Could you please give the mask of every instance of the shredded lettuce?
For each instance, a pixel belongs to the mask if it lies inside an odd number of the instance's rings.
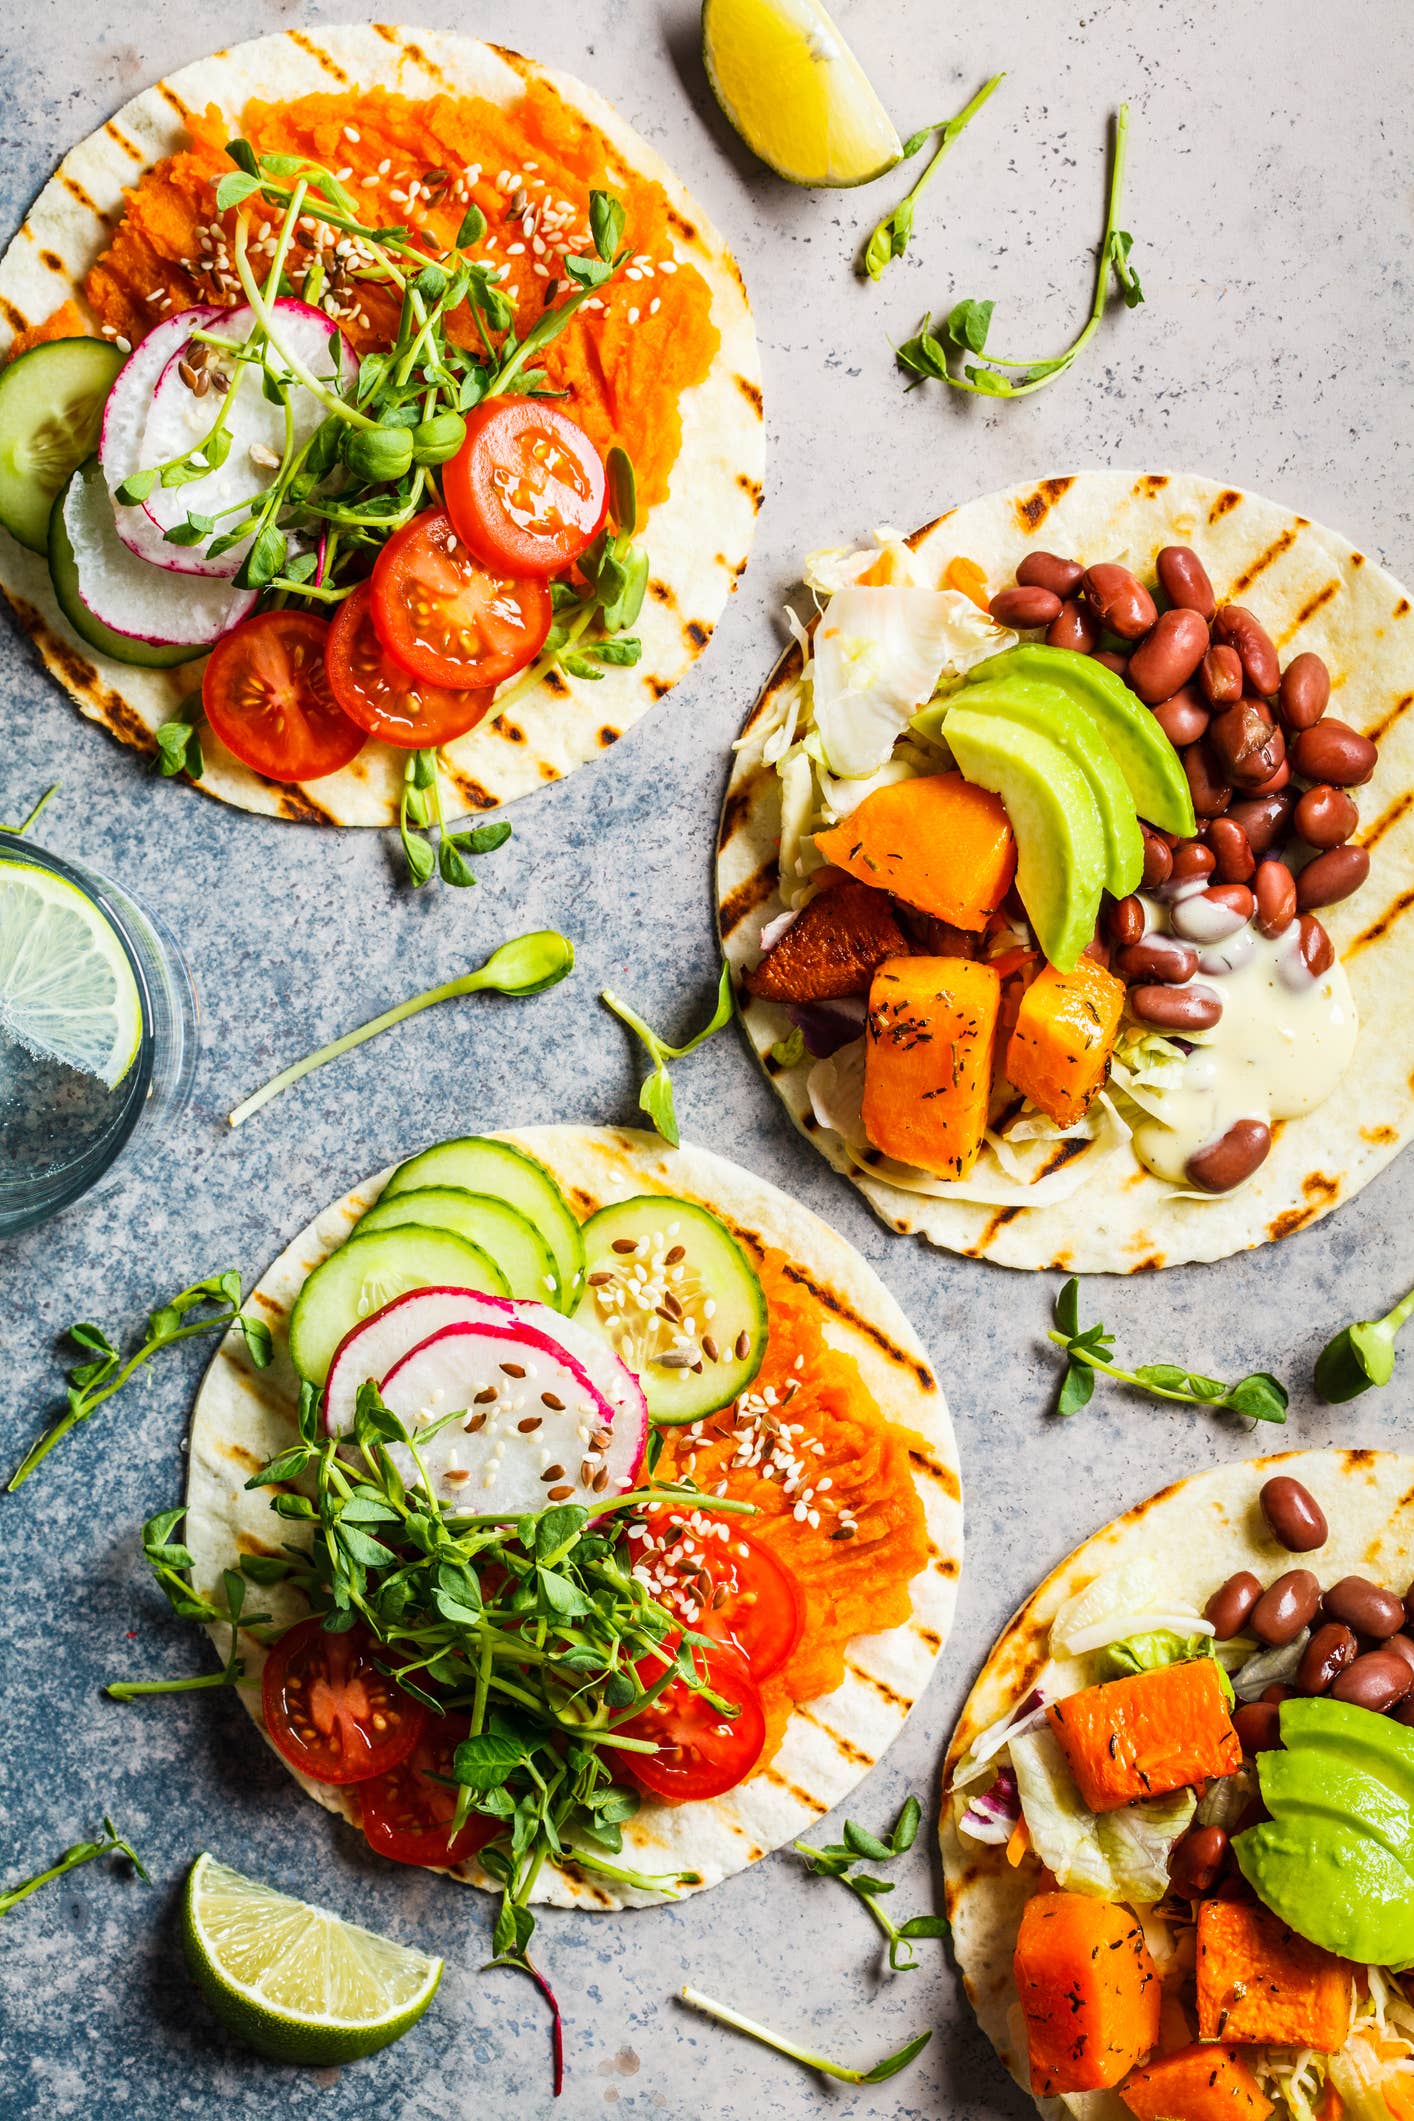
[[[857,583],[884,560],[887,580],[905,586],[916,586],[919,581],[917,562],[902,533],[888,526],[879,526],[873,533],[873,548],[824,547],[813,550],[806,555],[803,580],[819,596],[827,597]]]
[[[886,764],[917,709],[930,698],[943,673],[958,674],[1015,643],[1017,637],[1000,627],[960,592],[895,583],[875,585],[856,581],[834,590],[826,604],[814,636],[813,716],[831,771],[846,778],[867,778]]]
[[[1035,1853],[1064,1889],[1139,1905],[1154,1905],[1168,1890],[1168,1856],[1190,1822],[1196,1805],[1190,1789],[1097,1816],[1084,1804],[1055,1737],[1048,1726],[1038,1726],[1010,1740],[1009,1751],[1024,1817]]]
[[[1185,1609],[1185,1603],[1166,1594],[1156,1563],[1148,1556],[1140,1556],[1104,1571],[1062,1604],[1053,1621],[1050,1636],[1051,1657],[1079,1657],[1135,1637],[1161,1632],[1212,1637],[1213,1626],[1194,1609]]]
[[[958,1765],[949,1786],[953,1790],[964,1788],[980,1778],[993,1758],[1005,1747],[1011,1738],[1041,1719],[1044,1713],[1045,1697],[1039,1688],[1033,1688],[1022,1700],[976,1738]]]

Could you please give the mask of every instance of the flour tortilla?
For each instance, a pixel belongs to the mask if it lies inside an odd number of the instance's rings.
[[[509,51],[450,33],[369,25],[284,31],[213,54],[144,91],[66,157],[0,261],[0,361],[16,336],[73,296],[108,241],[127,187],[187,142],[186,119],[214,102],[235,125],[249,99],[290,101],[309,93],[382,87],[416,98],[451,92],[511,104],[530,80],[544,81],[607,136],[627,167],[660,183],[672,206],[675,255],[706,280],[722,345],[706,379],[681,399],[682,444],[667,497],[643,528],[653,575],[637,631],[644,649],[637,666],[609,668],[597,684],[553,679],[444,749],[447,782],[466,811],[482,811],[532,792],[602,755],[681,678],[706,645],[745,563],[762,494],[763,440],[759,360],[745,289],[735,261],[699,206],[659,156],[593,89]],[[142,670],[105,660],[73,635],[54,601],[45,562],[0,531],[0,584],[50,670],[84,714],[145,755],[156,752],[154,732],[200,682],[200,661],[172,671]],[[396,822],[405,754],[375,741],[341,772],[303,786],[274,784],[239,764],[204,730],[204,792],[251,812],[317,822],[382,827]]]
[[[776,1189],[710,1152],[686,1147],[674,1152],[648,1133],[552,1126],[503,1135],[548,1167],[579,1214],[641,1193],[668,1192],[698,1199],[749,1239],[780,1248],[805,1272],[829,1312],[827,1338],[854,1359],[881,1409],[923,1439],[910,1464],[928,1525],[929,1561],[911,1585],[912,1615],[903,1626],[850,1642],[843,1685],[792,1714],[779,1750],[769,1766],[721,1799],[671,1808],[648,1802],[624,1828],[624,1865],[653,1875],[690,1868],[711,1886],[810,1828],[870,1771],[924,1689],[951,1625],[962,1551],[962,1511],[956,1446],[944,1396],[920,1343],[896,1303],[857,1253],[821,1221]],[[284,1332],[290,1309],[308,1273],[342,1241],[388,1180],[385,1170],[327,1209],[285,1249],[255,1290],[251,1302],[275,1333],[276,1361],[262,1373],[252,1367],[238,1333],[225,1339],[197,1395],[191,1434],[185,1536],[195,1559],[194,1582],[209,1593],[242,1553],[277,1551],[282,1534],[298,1531],[271,1515],[267,1491],[244,1492],[245,1479],[296,1438],[297,1387]],[[554,1905],[601,1909],[653,1903],[669,1895],[620,1889],[565,1868],[546,1867],[534,1897]],[[242,1636],[247,1675],[240,1698],[263,1731],[259,1679],[265,1652],[251,1636]],[[309,1796],[352,1822],[357,1815],[347,1792],[297,1776]],[[282,1623],[301,1616],[303,1602],[279,1586],[260,1597]],[[488,1883],[473,1861],[450,1873],[468,1883]]]
[[[743,1019],[751,1044],[800,1130],[858,1187],[888,1227],[960,1253],[1019,1268],[1122,1273],[1219,1258],[1304,1229],[1369,1182],[1414,1132],[1414,1086],[1409,1075],[1410,995],[1414,990],[1414,627],[1409,596],[1394,579],[1341,537],[1274,502],[1197,476],[1103,471],[1056,479],[971,501],[910,537],[924,580],[938,583],[954,556],[981,563],[993,590],[1007,583],[1029,548],[1051,549],[1089,563],[1119,558],[1152,580],[1154,555],[1164,544],[1192,542],[1212,577],[1218,600],[1249,604],[1277,643],[1283,662],[1307,648],[1324,656],[1333,677],[1332,714],[1379,740],[1379,762],[1372,783],[1356,792],[1371,875],[1355,898],[1321,913],[1349,976],[1362,1024],[1357,1050],[1343,1083],[1315,1113],[1280,1126],[1267,1162],[1243,1189],[1212,1201],[1178,1197],[1124,1145],[1069,1197],[1045,1207],[992,1207],[905,1191],[857,1169],[838,1138],[815,1121],[806,1087],[809,1062],[782,1071],[769,1052],[791,1029],[784,1008],[744,996]],[[758,960],[760,929],[783,908],[776,883],[780,780],[750,745],[737,753],[719,831],[718,898],[723,947],[738,976]],[[802,666],[794,647],[780,662],[746,726],[748,733]]]
[[[1006,1716],[1038,1682],[1050,1701],[1088,1684],[1088,1660],[1048,1662],[1049,1626],[1063,1603],[1105,1570],[1146,1557],[1153,1559],[1167,1597],[1198,1610],[1229,1575],[1246,1567],[1268,1584],[1293,1563],[1293,1556],[1272,1538],[1260,1511],[1258,1490],[1275,1473],[1293,1476],[1310,1490],[1327,1514],[1331,1537],[1307,1562],[1326,1585],[1354,1572],[1402,1590],[1414,1571],[1414,1456],[1377,1451],[1325,1449],[1272,1456],[1217,1468],[1163,1490],[1095,1534],[1056,1568],[1024,1604],[995,1644],[954,1730],[944,1771],[945,1791],[958,1764],[978,1736]],[[1029,2090],[1025,2032],[1013,2019],[1012,1957],[1024,1903],[1037,1890],[1038,1866],[1030,1857],[1013,1868],[1002,1846],[982,1845],[957,1835],[953,1802],[944,1797],[939,1828],[955,1959],[982,2027],[1015,2080]],[[1085,2121],[1132,2121],[1116,2093],[1095,2093],[1084,2099]],[[1037,2100],[1044,2115],[1064,2114],[1059,2100]]]

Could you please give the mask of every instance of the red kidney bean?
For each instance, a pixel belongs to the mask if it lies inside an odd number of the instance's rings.
[[[1100,636],[1098,624],[1085,606],[1074,598],[1069,598],[1062,602],[1059,614],[1050,625],[1046,634],[1046,645],[1088,655],[1097,646]]]
[[[1287,787],[1291,778],[1292,769],[1290,759],[1284,756],[1281,764],[1270,778],[1257,786],[1245,792],[1257,797],[1265,797],[1279,793]]]
[[[1211,876],[1216,866],[1216,858],[1211,849],[1199,841],[1180,842],[1172,854],[1172,882],[1176,885]]]
[[[1280,1704],[1284,1701],[1295,1697],[1297,1691],[1294,1687],[1281,1683],[1274,1683],[1262,1690],[1260,1698],[1261,1702]]]
[[[1184,546],[1169,546],[1160,550],[1156,559],[1156,571],[1160,586],[1172,606],[1193,611],[1205,622],[1212,621],[1215,609],[1215,600],[1211,582],[1199,557],[1191,548]]]
[[[1213,626],[1217,640],[1235,647],[1252,690],[1264,697],[1271,697],[1279,691],[1280,672],[1276,651],[1270,637],[1252,612],[1240,605],[1226,605],[1216,610]]]
[[[1275,793],[1268,796],[1245,798],[1232,804],[1226,815],[1243,830],[1255,855],[1259,858],[1268,852],[1285,833],[1292,808],[1290,798]]]
[[[1208,627],[1195,611],[1177,608],[1162,613],[1131,655],[1128,676],[1131,687],[1152,706],[1168,699],[1194,675],[1208,648]]]
[[[1389,1637],[1384,1646],[1390,1652],[1402,1656],[1414,1671],[1414,1642],[1406,1633],[1400,1632]]]
[[[1172,1888],[1184,1897],[1197,1900],[1209,1892],[1226,1858],[1229,1845],[1229,1835],[1222,1827],[1211,1825],[1191,1829],[1180,1837],[1170,1850],[1168,1866]]]
[[[1329,1530],[1327,1518],[1319,1503],[1303,1484],[1291,1476],[1282,1475],[1268,1479],[1261,1488],[1259,1498],[1262,1513],[1274,1539],[1289,1551],[1303,1553],[1315,1550],[1326,1542]]]
[[[1222,1000],[1213,989],[1201,984],[1173,987],[1160,984],[1146,984],[1130,989],[1129,1002],[1134,1015],[1152,1027],[1180,1032],[1210,1029],[1221,1019]]]
[[[1176,986],[1191,980],[1198,968],[1198,953],[1192,946],[1173,937],[1156,933],[1120,950],[1116,957],[1114,969],[1127,983],[1141,986],[1150,981]]]
[[[1330,1690],[1333,1698],[1382,1713],[1405,1699],[1414,1688],[1414,1668],[1398,1653],[1382,1649],[1367,1652],[1357,1658],[1335,1681]]]
[[[1370,859],[1365,849],[1355,845],[1341,845],[1318,854],[1297,876],[1296,885],[1298,907],[1304,912],[1339,903],[1359,889],[1369,875]]]
[[[1341,846],[1353,835],[1359,820],[1359,810],[1354,800],[1344,789],[1322,784],[1307,789],[1296,801],[1293,816],[1295,831],[1311,846],[1324,850]]]
[[[1232,789],[1224,774],[1208,741],[1204,739],[1189,745],[1180,753],[1195,812],[1199,818],[1211,818],[1222,814],[1232,801]]]
[[[1263,1594],[1249,1618],[1249,1627],[1258,1639],[1271,1646],[1280,1647],[1290,1643],[1314,1618],[1319,1603],[1320,1589],[1317,1579],[1309,1570],[1299,1569],[1285,1573],[1274,1581]]]
[[[1060,615],[1062,604],[1061,598],[1045,588],[1021,586],[1000,591],[990,599],[989,612],[998,624],[1021,630],[1050,626]]]
[[[1205,1618],[1213,1625],[1216,1639],[1227,1640],[1239,1634],[1262,1594],[1262,1584],[1252,1571],[1243,1570],[1233,1574],[1210,1597],[1204,1609]]]
[[[1403,1628],[1405,1615],[1402,1600],[1394,1593],[1368,1579],[1353,1574],[1342,1578],[1324,1594],[1324,1609],[1330,1617],[1363,1635],[1383,1642]]]
[[[1192,686],[1188,684],[1153,708],[1154,718],[1171,744],[1179,750],[1201,739],[1206,732],[1210,719],[1209,711]]]
[[[1150,829],[1141,825],[1144,845],[1144,859],[1141,881],[1145,889],[1155,889],[1167,882],[1171,876],[1173,860],[1172,852],[1164,840]]]
[[[1411,1630],[1414,1631],[1414,1582],[1411,1583],[1406,1592],[1404,1601],[1406,1616],[1406,1621]]]
[[[1254,893],[1243,883],[1219,883],[1210,887],[1203,895],[1207,901],[1225,906],[1243,923],[1251,920],[1255,909]]]
[[[1414,1725],[1414,1695],[1411,1695],[1389,1712],[1394,1721],[1406,1726]]]
[[[1253,850],[1245,832],[1229,814],[1210,821],[1207,832],[1207,843],[1215,857],[1215,872],[1223,883],[1246,884],[1252,877],[1256,866]]]
[[[1233,1190],[1251,1176],[1266,1159],[1271,1147],[1271,1132],[1267,1123],[1254,1119],[1242,1119],[1230,1126],[1219,1140],[1201,1149],[1187,1160],[1184,1172],[1191,1183],[1207,1193],[1218,1194]]]
[[[1232,1720],[1245,1756],[1249,1757],[1265,1750],[1277,1749],[1281,1745],[1279,1705],[1257,1702],[1241,1704],[1234,1712]]]
[[[1329,671],[1321,657],[1309,651],[1296,656],[1281,675],[1279,698],[1281,715],[1291,731],[1302,731],[1315,725],[1325,713],[1331,690]]]
[[[1244,689],[1244,673],[1238,653],[1228,644],[1220,643],[1210,647],[1204,656],[1198,670],[1198,686],[1209,704],[1215,707],[1233,704],[1242,697]]]
[[[1124,677],[1127,670],[1127,658],[1109,650],[1094,650],[1091,658],[1121,677]]]
[[[1324,1694],[1337,1676],[1354,1662],[1359,1652],[1356,1636],[1350,1628],[1337,1622],[1327,1622],[1315,1630],[1302,1656],[1297,1675],[1297,1686],[1300,1693],[1310,1696]]]
[[[1297,915],[1296,883],[1290,871],[1280,860],[1268,859],[1259,864],[1253,879],[1256,923],[1261,933],[1268,938],[1274,938],[1285,932]]]
[[[1084,571],[1078,562],[1043,550],[1028,552],[1015,570],[1016,583],[1021,587],[1043,589],[1062,599],[1073,598],[1078,592]]]
[[[1331,968],[1335,959],[1334,947],[1329,934],[1313,913],[1302,913],[1299,918],[1300,954],[1311,977],[1319,979]]]
[[[1378,755],[1375,743],[1336,718],[1327,717],[1297,735],[1292,746],[1292,762],[1296,772],[1311,783],[1324,783],[1343,788],[1367,783],[1373,773]]]
[[[1228,781],[1245,788],[1255,788],[1271,778],[1285,759],[1285,742],[1279,730],[1275,729],[1258,701],[1245,698],[1213,717],[1207,736],[1220,771]]]
[[[1111,904],[1108,914],[1108,926],[1111,937],[1116,944],[1126,946],[1139,943],[1145,932],[1145,913],[1143,905],[1137,896],[1131,894]]]
[[[1087,569],[1083,578],[1084,593],[1094,613],[1107,630],[1127,640],[1138,640],[1154,626],[1158,615],[1152,596],[1129,569],[1117,563],[1098,563]]]

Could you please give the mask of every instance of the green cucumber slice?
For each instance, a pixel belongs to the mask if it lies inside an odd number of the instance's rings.
[[[289,1329],[290,1354],[299,1375],[319,1385],[324,1384],[332,1358],[346,1333],[396,1297],[423,1287],[453,1287],[505,1298],[511,1294],[503,1271],[479,1245],[447,1231],[408,1224],[365,1233],[358,1229],[308,1277],[292,1310]]]
[[[25,547],[43,555],[47,550],[50,516],[54,500],[78,466],[97,449],[105,400],[126,356],[106,340],[78,336],[39,343],[0,371],[0,523]]]
[[[108,658],[134,667],[170,668],[194,662],[207,652],[203,648],[189,645],[169,646],[147,643],[111,630],[86,607],[79,592],[78,571],[64,516],[64,503],[73,480],[102,477],[95,457],[89,459],[65,481],[53,504],[48,527],[48,557],[52,587],[63,614],[79,637]]]
[[[525,1215],[498,1198],[451,1187],[425,1187],[381,1198],[360,1220],[357,1229],[360,1233],[409,1224],[450,1231],[478,1245],[503,1270],[511,1297],[553,1305],[559,1291],[554,1256],[544,1238]]]
[[[640,1381],[653,1421],[669,1426],[695,1421],[732,1402],[756,1376],[766,1351],[769,1318],[760,1282],[744,1250],[720,1219],[696,1203],[675,1196],[647,1195],[602,1208],[583,1227],[588,1283],[576,1316],[597,1328]],[[680,1305],[681,1324],[662,1315]]]
[[[446,1187],[496,1197],[523,1214],[541,1234],[553,1253],[559,1293],[550,1300],[561,1312],[572,1313],[584,1288],[584,1252],[579,1225],[554,1179],[539,1162],[514,1146],[485,1136],[449,1140],[420,1153],[397,1168],[384,1191],[383,1201],[414,1189]]]

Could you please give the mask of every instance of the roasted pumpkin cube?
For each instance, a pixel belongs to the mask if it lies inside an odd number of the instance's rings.
[[[748,991],[772,1002],[806,1002],[867,994],[875,968],[888,957],[906,953],[909,946],[884,893],[842,875],[811,900],[747,978]]]
[[[1241,1746],[1230,1717],[1218,1667],[1212,1658],[1199,1658],[1150,1670],[1083,1690],[1050,1706],[1046,1715],[1086,1805],[1097,1814],[1235,1772],[1241,1764]]]
[[[1081,1119],[1105,1083],[1125,1000],[1125,985],[1089,955],[1083,955],[1068,973],[1048,963],[1024,991],[1006,1049],[1005,1074],[1011,1083],[1060,1126],[1067,1127]]]
[[[958,772],[946,772],[888,784],[869,795],[842,822],[816,835],[816,846],[830,863],[920,909],[965,930],[980,931],[1009,888],[1016,867],[1016,846],[1004,806],[996,795],[966,780]]]
[[[1275,2044],[1329,2053],[1343,2048],[1350,2032],[1354,2002],[1354,1970],[1351,1964],[1300,1937],[1263,1905],[1216,1899],[1202,1902],[1198,1908],[1196,1978],[1199,2038],[1239,2044]]]
[[[870,1142],[886,1155],[946,1178],[959,1178],[972,1168],[987,1126],[1001,982],[992,968],[974,961],[947,957],[897,957],[881,966],[871,983],[866,1031],[863,1123]]]
[[[1202,2041],[1157,2057],[1133,2073],[1120,2087],[1120,2097],[1138,2121],[1266,2121],[1274,2106],[1246,2064],[1229,2048]]]
[[[1015,1986],[1027,2027],[1031,2088],[1039,2098],[1116,2086],[1153,2051],[1158,2039],[1162,1988],[1139,1923],[1129,1908],[1080,1894],[1059,1891],[1034,1895],[1024,1906],[1013,1961]]]

